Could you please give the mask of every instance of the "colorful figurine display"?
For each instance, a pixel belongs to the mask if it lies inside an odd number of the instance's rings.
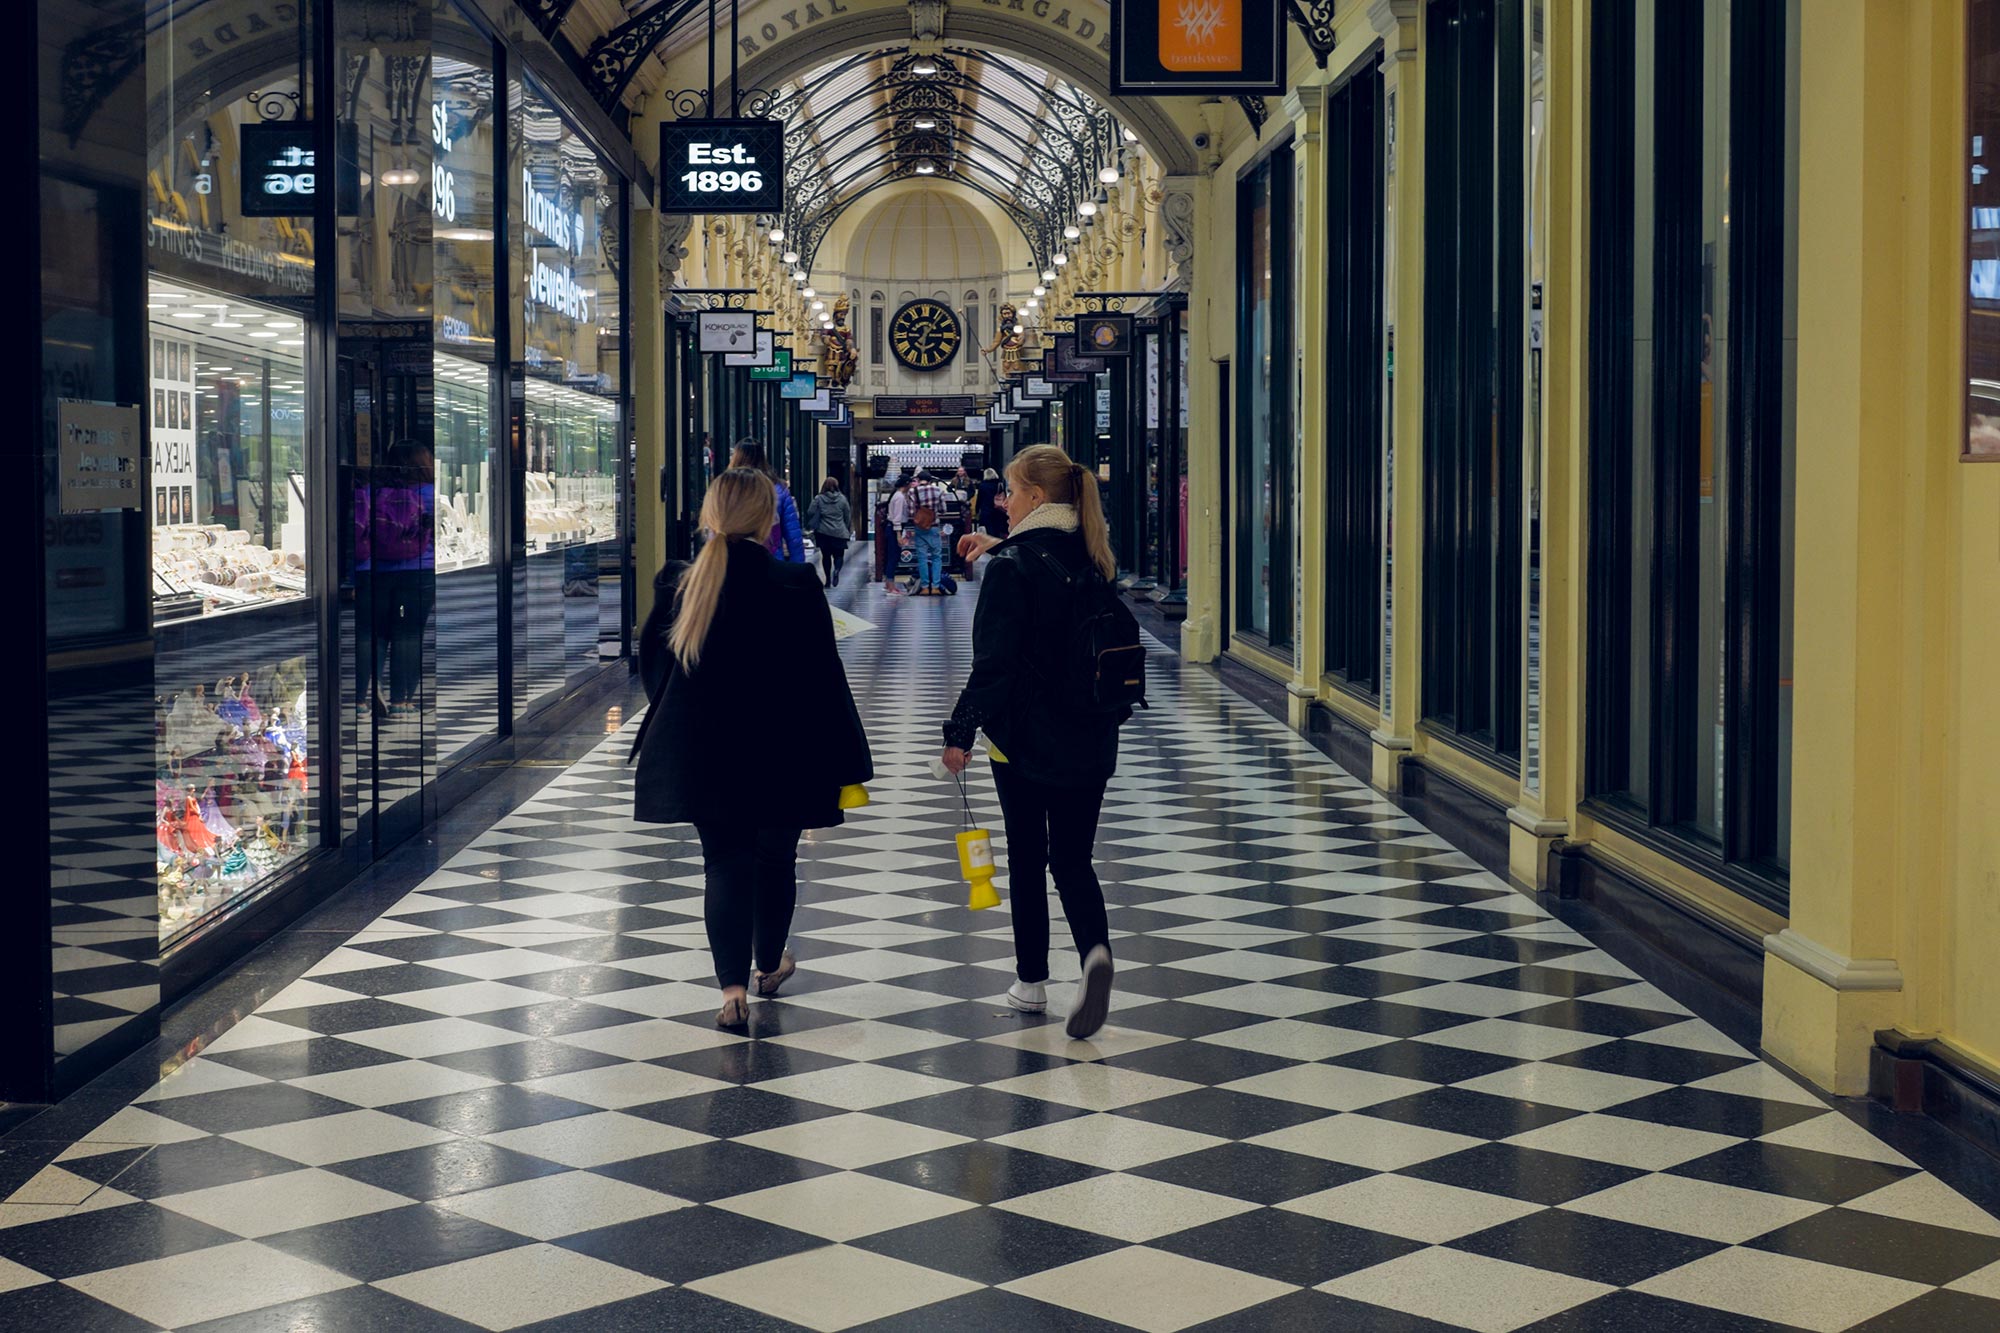
[[[307,742],[309,732],[303,661],[287,661],[257,673],[225,678],[212,687],[197,685],[159,702],[156,839],[162,939],[204,917],[298,855],[306,847],[306,812],[311,780]]]

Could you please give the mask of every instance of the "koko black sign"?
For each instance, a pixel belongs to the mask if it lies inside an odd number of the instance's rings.
[[[1172,95],[1225,96],[1254,95],[1279,96],[1285,92],[1287,28],[1283,5],[1274,0],[1110,0],[1111,93],[1115,96]]]
[[[661,156],[657,173],[661,192],[660,212],[671,214],[734,214],[781,213],[784,200],[784,124],[776,119],[744,118],[670,121],[661,124]]]

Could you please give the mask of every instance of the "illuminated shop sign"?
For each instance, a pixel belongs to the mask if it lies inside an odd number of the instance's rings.
[[[315,125],[308,120],[246,124],[240,127],[240,212],[247,217],[307,217],[313,214],[317,180]],[[341,122],[335,127],[338,150],[337,209],[342,216],[352,216],[358,211],[359,179],[356,126],[351,122]]]
[[[742,118],[674,121],[661,124],[660,211],[669,214],[742,214],[782,212],[784,199],[784,125],[779,120]]]
[[[523,167],[522,176],[525,221],[530,232],[542,238],[546,245],[531,244],[531,261],[526,275],[529,300],[577,322],[588,322],[593,293],[578,283],[570,266],[545,263],[543,253],[552,247],[572,258],[580,258],[584,250],[585,214],[564,208],[557,195],[536,191],[531,172]]]

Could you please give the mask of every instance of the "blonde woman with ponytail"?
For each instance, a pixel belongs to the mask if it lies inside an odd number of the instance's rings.
[[[1116,768],[1119,728],[1130,712],[1109,716],[1063,694],[1072,674],[1064,656],[1073,643],[1079,582],[1115,579],[1116,567],[1096,477],[1053,445],[1025,449],[1007,466],[1009,535],[967,534],[958,547],[968,564],[987,558],[974,619],[972,672],[944,729],[944,764],[955,773],[964,770],[977,732],[985,733],[1005,822],[1017,972],[1008,1003],[1025,1012],[1045,1012],[1050,940],[1047,879],[1052,877],[1082,963],[1082,979],[1066,1027],[1071,1038],[1085,1038],[1100,1029],[1108,1013],[1113,969],[1104,899],[1093,865],[1094,838],[1106,787]]]
[[[694,825],[704,853],[706,927],[722,998],[717,1024],[734,1029],[747,1025],[749,992],[772,997],[797,968],[786,945],[796,900],[796,850],[802,830],[841,824],[840,791],[873,777],[870,752],[835,644],[831,615],[818,577],[809,566],[775,559],[764,546],[778,509],[775,487],[760,470],[738,467],[722,473],[710,486],[699,519],[708,539],[693,562],[670,562],[656,578],[654,606],[640,635],[640,660],[651,704],[636,744],[635,817],[642,822]],[[802,749],[798,737],[809,727],[814,740]]]

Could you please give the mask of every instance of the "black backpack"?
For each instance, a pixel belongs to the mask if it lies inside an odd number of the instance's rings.
[[[1144,652],[1136,619],[1110,583],[1090,564],[1081,576],[1072,573],[1052,555],[1032,544],[1025,544],[1062,582],[1071,594],[1071,634],[1064,667],[1067,679],[1056,682],[1061,695],[1086,713],[1123,717],[1135,708],[1145,708]]]

